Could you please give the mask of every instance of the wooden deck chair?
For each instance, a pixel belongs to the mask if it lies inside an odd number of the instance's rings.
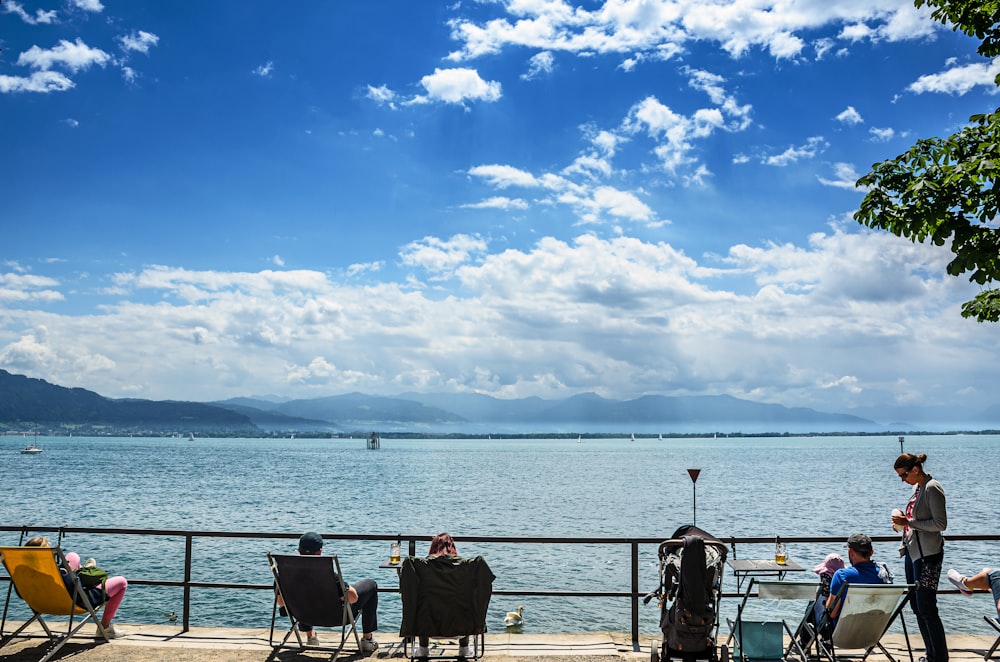
[[[984,660],[989,660],[1000,645],[1000,634],[998,636],[984,656]],[[1000,621],[996,617],[988,616],[984,616],[985,621],[999,633],[1000,633]]]
[[[896,619],[900,618],[909,657],[912,662],[912,651],[902,614],[903,608],[908,601],[909,593],[913,586],[905,584],[856,584],[848,586],[845,582],[836,596],[832,609],[836,609],[838,603],[842,605],[829,643],[820,637],[813,637],[817,648],[817,657],[824,656],[835,662],[838,650],[864,650],[862,661],[877,647],[892,662],[896,660],[881,643],[882,637]],[[822,622],[828,622],[831,609],[824,612]]]
[[[73,592],[71,596],[59,567],[70,567],[60,547],[0,547],[0,558],[9,575],[15,591],[32,611],[33,616],[0,642],[1,647],[16,637],[35,621],[39,623],[53,644],[39,662],[45,662],[61,649],[68,640],[89,622],[95,623],[99,635],[106,641],[110,641],[94,609],[101,606],[90,603],[76,575],[71,573]],[[64,634],[45,620],[44,616],[66,616],[69,620]],[[77,616],[83,616],[74,626],[74,621]]]
[[[793,631],[786,620],[782,618],[781,623],[789,638],[789,642],[784,651],[783,657],[787,658],[794,651],[802,660],[806,660],[807,654],[797,634],[801,632],[808,632],[805,628],[806,622],[816,600],[820,595],[820,583],[816,581],[806,582],[794,581],[758,580],[758,597],[762,599],[781,600],[802,600],[807,602],[806,610]]]
[[[465,558],[445,555],[427,558],[406,557],[402,562],[399,582],[402,606],[400,635],[403,639],[403,654],[414,660],[418,637],[453,638],[469,636],[474,659],[479,659],[485,652],[486,617],[492,593],[492,584],[495,577],[483,557]],[[453,654],[447,654],[443,648],[431,658],[460,658],[457,642]]]
[[[340,628],[341,638],[338,646],[309,646],[310,650],[332,651],[331,662],[343,651],[349,636],[353,635],[358,652],[361,647],[353,612],[346,598],[347,590],[336,555],[317,556],[309,555],[280,555],[267,552],[269,566],[274,578],[276,591],[269,642],[273,650],[267,660],[273,660],[283,648],[305,649],[306,645],[299,629],[299,622],[321,627]],[[275,623],[278,612],[277,596],[281,598],[291,626],[282,640],[275,645]],[[293,633],[296,638],[297,646],[287,644]]]

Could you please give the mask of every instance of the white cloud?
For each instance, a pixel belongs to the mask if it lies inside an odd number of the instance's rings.
[[[29,14],[20,3],[13,0],[8,0],[0,5],[0,9],[3,9],[7,13],[12,13],[20,17],[26,23],[30,25],[50,24],[56,21],[57,13],[55,10],[46,11],[41,9],[37,9],[34,15]]]
[[[145,31],[139,30],[127,35],[119,36],[119,42],[123,50],[140,52],[146,55],[150,48],[158,44],[159,38],[157,35]]]
[[[100,49],[87,46],[81,39],[77,38],[74,43],[61,39],[58,45],[50,49],[43,49],[35,45],[20,54],[17,61],[17,65],[28,66],[37,70],[47,71],[56,66],[63,66],[72,73],[87,69],[94,64],[103,67],[112,59],[109,54]]]
[[[835,117],[841,123],[852,125],[863,123],[863,119],[858,111],[853,106],[849,106]]]
[[[543,51],[534,55],[530,58],[528,71],[520,77],[525,80],[532,80],[541,76],[549,74],[553,71],[554,63],[554,57],[552,53],[547,51]]]
[[[697,260],[669,245],[624,236],[609,240],[583,234],[569,243],[547,236],[528,249],[488,253],[485,239],[470,235],[421,239],[402,248],[404,264],[459,283],[449,294],[415,289],[416,280],[348,286],[317,272],[201,273],[162,266],[117,276],[118,302],[81,313],[37,311],[42,302],[5,305],[6,327],[24,329],[0,341],[0,363],[8,369],[62,384],[84,385],[105,395],[206,400],[265,392],[308,398],[352,390],[389,394],[415,389],[434,391],[480,391],[501,397],[561,397],[590,390],[616,398],[650,393],[726,393],[839,412],[854,406],[894,402],[902,394],[900,383],[921,384],[924,398],[953,403],[953,394],[972,383],[992,383],[1000,352],[993,329],[960,318],[957,307],[977,288],[944,273],[949,251],[876,232],[835,230],[810,236],[808,244],[735,245],[722,257]],[[55,280],[15,273],[0,276],[1,291],[40,292],[57,288]],[[370,265],[351,265],[353,274],[377,269]],[[940,352],[960,337],[960,352]]]
[[[828,186],[850,190],[856,190],[856,183],[860,176],[856,171],[853,164],[839,162],[834,164],[834,179],[829,179],[818,176],[818,180],[823,184]]]
[[[828,145],[822,136],[815,136],[809,138],[804,145],[796,146],[791,146],[780,154],[770,156],[764,159],[764,163],[771,166],[784,167],[795,163],[804,159],[810,159],[825,150]]]
[[[475,69],[457,68],[444,69],[436,68],[433,74],[422,77],[421,82],[427,93],[425,97],[416,97],[413,102],[441,101],[447,103],[461,104],[467,101],[478,101],[495,102],[501,98],[501,83],[494,81],[484,81]]]
[[[483,239],[477,236],[458,234],[447,240],[442,240],[435,237],[426,237],[422,240],[411,242],[401,249],[400,256],[402,263],[407,266],[418,267],[436,275],[449,274],[462,264],[468,261],[474,256],[486,252],[487,244]]]
[[[273,71],[274,67],[274,62],[269,60],[265,63],[256,67],[253,71],[254,74],[260,77],[270,77]]]
[[[376,87],[368,84],[367,89],[366,97],[380,105],[387,105],[394,108],[397,95],[385,85]]]
[[[513,186],[532,188],[541,186],[541,184],[534,176],[529,173],[511,166],[496,164],[482,165],[471,168],[467,173],[473,176],[486,179],[493,186],[503,189]]]
[[[100,0],[70,0],[71,4],[83,10],[93,12],[99,12],[103,11],[104,7]]]
[[[876,0],[870,3],[830,3],[823,5],[796,2],[735,3],[729,2],[691,2],[671,0],[646,0],[642,2],[605,1],[586,7],[553,1],[494,3],[501,14],[481,22],[456,18],[451,22],[452,36],[461,47],[447,56],[452,61],[466,61],[497,53],[509,47],[588,55],[592,53],[624,54],[622,69],[629,71],[646,58],[667,59],[678,56],[690,42],[715,42],[733,57],[742,57],[751,47],[768,51],[775,59],[794,59],[805,49],[805,37],[822,28],[841,27],[838,39],[845,41],[871,40],[890,41],[929,38],[936,29],[926,10],[887,0]],[[814,43],[818,58],[835,47],[830,39]]]
[[[895,137],[895,130],[891,128],[885,128],[871,127],[869,131],[872,141],[877,142],[887,142]]]
[[[65,91],[75,86],[71,80],[61,73],[52,71],[37,71],[26,77],[0,75],[0,93],[23,92],[38,92],[45,93],[57,91]]]
[[[503,196],[494,196],[476,203],[464,204],[460,206],[461,208],[484,209],[521,210],[527,209],[529,205],[525,200],[517,198],[510,198]]]
[[[962,66],[957,66],[936,74],[924,75],[908,86],[906,90],[919,94],[934,92],[950,94],[963,95],[976,87],[985,87],[994,95],[998,91],[994,80],[1000,72],[1000,57],[988,63],[974,63]]]

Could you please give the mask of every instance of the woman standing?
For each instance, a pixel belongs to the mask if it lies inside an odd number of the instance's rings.
[[[943,563],[943,539],[941,532],[947,528],[946,502],[943,487],[922,469],[927,455],[903,453],[894,462],[894,469],[902,481],[914,487],[903,515],[892,515],[893,524],[903,527],[903,538],[899,554],[904,557],[906,582],[915,586],[910,595],[912,609],[916,617],[926,651],[926,662],[947,662],[949,656],[944,629],[937,608],[937,590]]]

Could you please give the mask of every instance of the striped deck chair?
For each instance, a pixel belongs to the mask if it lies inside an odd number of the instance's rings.
[[[0,547],[0,559],[9,575],[15,591],[33,612],[33,616],[16,630],[0,639],[0,648],[16,637],[35,621],[39,623],[53,644],[39,662],[47,662],[75,634],[88,622],[95,623],[99,634],[106,641],[110,641],[94,609],[101,606],[91,604],[76,575],[71,573],[73,589],[71,596],[59,567],[70,567],[60,547]],[[68,616],[65,632],[46,621],[45,616]],[[73,625],[77,616],[83,617]]]

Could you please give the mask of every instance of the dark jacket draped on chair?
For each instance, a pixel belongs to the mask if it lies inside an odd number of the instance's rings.
[[[486,616],[492,592],[492,583],[495,577],[483,557],[465,558],[445,555],[427,558],[408,557],[403,560],[400,572],[400,588],[402,603],[400,637],[424,636],[453,637],[486,633]]]

